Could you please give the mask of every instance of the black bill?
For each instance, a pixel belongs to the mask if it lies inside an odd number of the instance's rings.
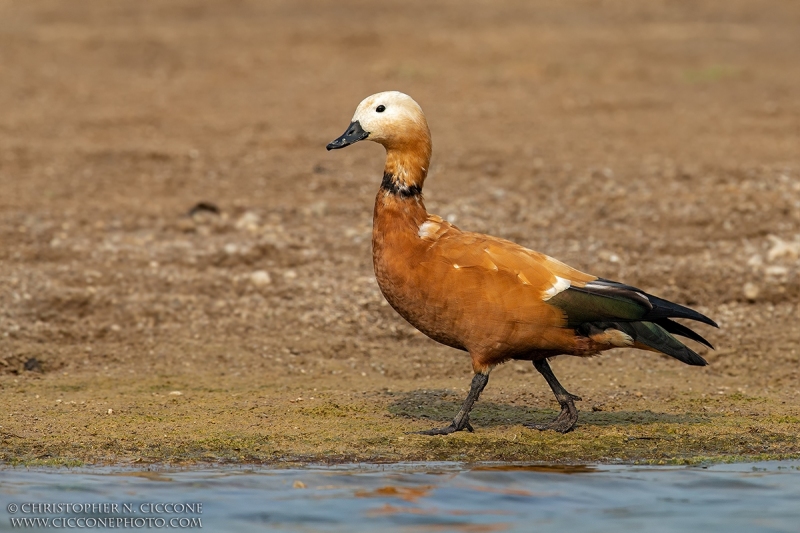
[[[364,131],[358,121],[353,121],[344,134],[327,145],[327,150],[338,149],[348,146],[366,138],[369,136],[369,132]]]

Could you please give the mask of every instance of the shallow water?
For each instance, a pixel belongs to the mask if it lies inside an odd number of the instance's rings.
[[[201,529],[209,531],[404,531],[452,531],[475,532],[512,531],[644,531],[797,532],[800,526],[800,461],[691,467],[611,466],[471,465],[450,463],[387,465],[351,465],[332,468],[159,471],[0,469],[0,531],[20,530],[11,523],[11,518],[129,518],[128,529]],[[76,504],[68,514],[53,514],[21,505],[46,502]],[[118,503],[117,513],[87,512],[79,506],[91,502]],[[150,506],[173,502],[202,503],[202,509],[164,509]],[[61,522],[61,529],[83,529],[99,522]],[[141,518],[161,519],[165,522],[148,522],[152,527],[142,527]],[[18,506],[12,515],[9,504]],[[44,530],[27,526],[26,531]]]

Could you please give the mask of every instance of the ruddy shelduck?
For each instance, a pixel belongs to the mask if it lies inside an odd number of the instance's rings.
[[[679,335],[712,347],[703,337],[671,318],[691,319],[716,327],[715,321],[693,310],[651,295],[637,288],[583,273],[551,257],[500,238],[464,231],[426,210],[421,192],[428,172],[432,149],[429,127],[420,106],[407,94],[391,91],[368,96],[358,106],[346,132],[326,146],[328,150],[343,148],[365,139],[384,145],[387,153],[383,178],[375,201],[372,239],[374,269],[378,284],[388,303],[407,321],[433,340],[470,353],[474,375],[466,400],[449,427],[421,432],[428,435],[443,435],[471,428],[469,412],[487,383],[491,369],[508,360],[529,360],[544,377],[562,408],[557,418],[549,424],[525,424],[531,428],[567,432],[574,428],[578,417],[574,402],[581,399],[567,391],[554,376],[547,359],[558,355],[591,356],[609,349],[631,347],[663,353],[690,365],[706,365],[706,360],[672,336]]]

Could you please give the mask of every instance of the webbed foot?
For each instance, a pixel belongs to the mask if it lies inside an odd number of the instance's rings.
[[[475,432],[469,421],[467,417],[463,422],[460,426],[461,427],[457,426],[455,421],[448,426],[443,428],[436,428],[428,430],[416,432],[414,433],[417,434],[432,436],[439,435],[446,435],[460,431],[466,430],[470,432]]]
[[[574,405],[573,401],[581,401],[581,398],[575,395],[569,394],[568,401],[561,405],[562,409],[558,416],[552,422],[539,424],[535,423],[524,424],[525,427],[542,431],[549,430],[553,430],[562,433],[566,433],[574,429],[578,418],[577,410]]]

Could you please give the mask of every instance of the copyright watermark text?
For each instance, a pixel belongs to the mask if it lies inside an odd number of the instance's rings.
[[[94,529],[98,528],[121,529],[181,529],[202,528],[203,502],[64,502],[11,502],[6,507],[13,528]]]

